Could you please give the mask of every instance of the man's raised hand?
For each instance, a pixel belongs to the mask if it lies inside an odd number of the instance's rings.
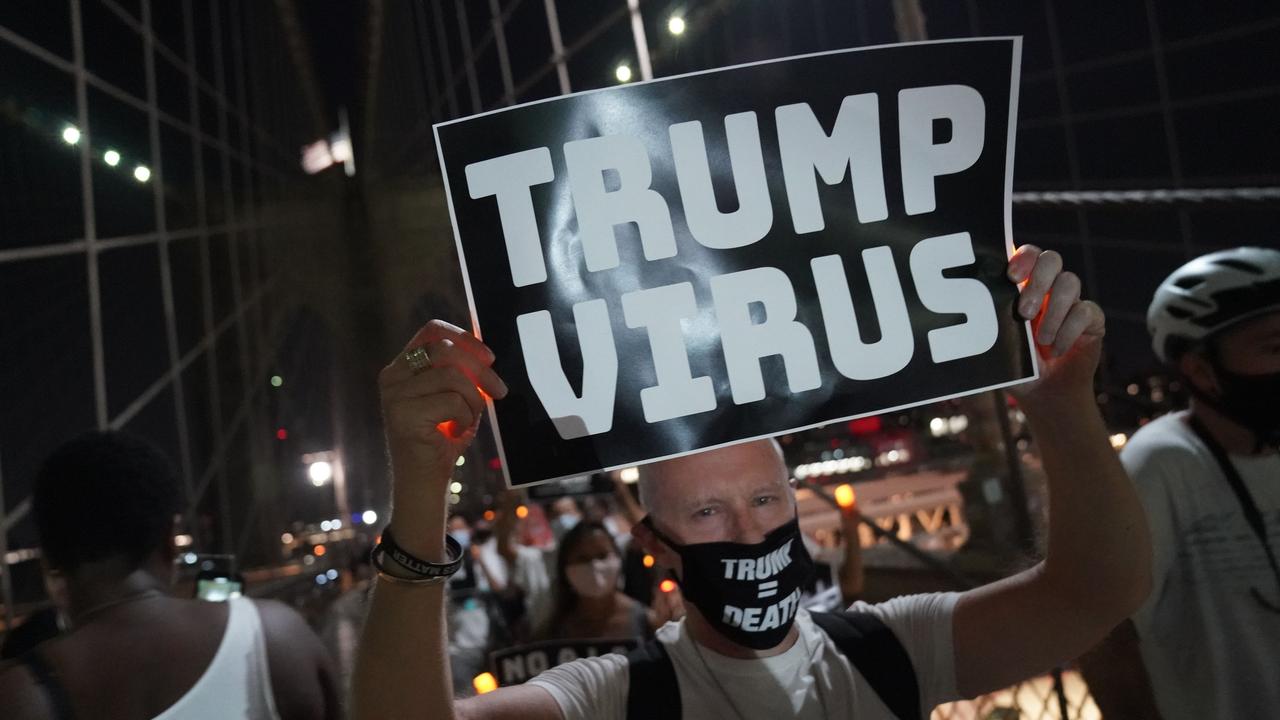
[[[395,359],[380,372],[379,381],[384,427],[393,462],[404,461],[412,464],[416,472],[425,472],[433,480],[446,483],[456,460],[473,438],[484,409],[484,395],[500,399],[507,394],[507,386],[490,367],[494,359],[492,351],[467,331],[440,320],[433,320],[420,329]],[[415,370],[405,355],[416,348],[424,348],[429,359],[428,366]],[[398,483],[421,481],[417,478],[397,477]]]
[[[1048,392],[1056,394],[1064,390],[1085,390],[1091,393],[1093,376],[1099,362],[1102,337],[1105,333],[1105,317],[1100,307],[1094,302],[1081,299],[1081,281],[1076,274],[1063,270],[1062,257],[1055,251],[1044,251],[1033,245],[1024,245],[1018,249],[1008,263],[1007,272],[1009,279],[1021,286],[1017,308],[1021,317],[1032,321],[1033,338],[1041,359],[1041,377],[1039,381],[1018,386],[1010,391],[1017,397],[1027,398]]]

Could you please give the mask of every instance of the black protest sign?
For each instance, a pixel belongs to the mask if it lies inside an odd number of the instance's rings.
[[[599,656],[610,653],[625,654],[639,645],[635,639],[588,639],[584,640],[553,640],[514,647],[492,652],[489,657],[490,670],[502,687],[520,684],[550,668],[582,658]]]
[[[1007,279],[1013,136],[1020,48],[1017,37],[897,45],[798,57],[551,99],[439,125],[435,129],[473,321],[497,357],[495,367],[512,392],[489,408],[509,484],[518,485],[615,468],[1013,384],[1036,376],[1027,326],[1013,312],[1017,289]]]

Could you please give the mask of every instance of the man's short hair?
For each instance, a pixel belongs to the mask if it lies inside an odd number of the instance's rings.
[[[642,465],[637,468],[638,472],[637,490],[640,504],[647,512],[651,513],[655,510],[654,502],[657,467],[661,462],[647,465]],[[786,467],[785,457],[781,445],[776,438],[769,437],[763,440],[769,443],[784,468]],[[707,450],[701,450],[694,453],[711,452]]]
[[[47,457],[37,476],[33,496],[33,510],[44,556],[52,567],[70,571],[84,563],[122,556],[135,566],[140,566],[150,555],[169,544],[174,514],[180,509],[179,483],[167,456],[150,443],[138,437],[118,432],[88,432],[64,444]]]

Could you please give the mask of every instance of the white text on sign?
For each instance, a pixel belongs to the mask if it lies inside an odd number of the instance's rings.
[[[816,180],[835,186],[849,176],[859,223],[881,222],[889,216],[881,153],[879,95],[868,93],[845,97],[829,134],[805,102],[775,108],[780,162],[793,228],[798,236],[826,228]],[[620,266],[615,226],[634,222],[646,261],[675,257],[677,248],[668,200],[652,187],[652,164],[642,140],[629,135],[610,135],[566,142],[563,151],[586,271],[604,272]],[[757,402],[767,396],[759,360],[781,355],[791,394],[822,386],[813,330],[796,319],[797,303],[792,280],[779,268],[765,266],[714,276],[708,282],[734,404]],[[767,236],[774,222],[756,113],[727,115],[725,128],[739,208],[723,213],[716,204],[701,122],[676,123],[668,128],[681,204],[693,240],[710,249],[732,249],[752,244]],[[608,432],[612,427],[618,372],[618,357],[606,299],[578,302],[572,307],[583,364],[582,391],[575,392],[562,367],[550,311],[534,311],[517,316],[517,328],[531,385],[564,439]],[[915,357],[915,342],[906,300],[889,247],[861,250],[882,337],[863,343],[841,255],[823,255],[810,261],[832,363],[841,375],[853,380],[873,380],[897,373]],[[935,178],[964,171],[982,156],[986,108],[979,92],[962,84],[902,89],[897,95],[903,206],[909,216],[936,211]],[[657,383],[639,392],[645,420],[652,423],[714,410],[717,404],[712,379],[692,375],[682,326],[700,313],[693,284],[684,282],[625,293],[620,297],[625,326],[647,331]],[[931,361],[939,363],[982,354],[996,344],[998,324],[992,296],[978,279],[943,277],[943,270],[971,265],[976,259],[968,232],[957,232],[921,240],[910,250],[909,269],[920,303],[931,312],[962,314],[965,322],[928,332]],[[550,148],[540,147],[470,164],[464,169],[471,199],[496,199],[513,285],[522,287],[547,281],[547,270],[531,188],[555,180]],[[952,131],[945,142],[934,143],[934,122],[946,122]]]

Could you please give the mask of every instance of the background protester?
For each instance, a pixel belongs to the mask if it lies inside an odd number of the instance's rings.
[[[543,550],[520,542],[520,537],[525,534],[522,527],[524,518],[519,517],[519,509],[525,507],[527,513],[533,512],[520,502],[520,493],[512,491],[504,494],[501,507],[497,512],[492,536],[477,547],[473,555],[482,586],[492,593],[500,608],[503,625],[511,639],[516,642],[526,641],[532,636],[534,629],[545,623],[551,604],[550,579]]]
[[[1170,275],[1156,291],[1147,315],[1155,351],[1191,389],[1190,410],[1163,416],[1139,429],[1120,454],[1140,494],[1152,532],[1154,592],[1131,620],[1118,629],[1084,663],[1091,688],[1107,717],[1249,718],[1273,716],[1280,705],[1280,566],[1280,394],[1280,250],[1246,247],[1217,252],[1195,259]]]
[[[633,523],[621,512],[617,510],[607,497],[595,496],[589,496],[582,501],[584,519],[603,525],[620,548],[624,549],[631,539],[630,530]]]
[[[338,718],[337,687],[328,658],[320,642],[297,613],[280,603],[239,598],[217,603],[168,596],[174,569],[173,520],[181,505],[178,481],[166,458],[148,443],[127,435],[106,432],[85,434],[58,448],[45,462],[36,479],[32,505],[46,563],[66,579],[69,632],[42,645],[0,670],[0,702],[6,720],[42,718]]]
[[[462,567],[448,581],[448,647],[453,675],[455,693],[463,694],[471,691],[473,677],[485,670],[489,652],[497,645],[508,643],[512,640],[504,615],[503,605],[492,590],[481,563],[482,547],[494,536],[489,522],[481,519],[472,524],[464,515],[456,514],[449,518],[449,534],[458,541],[462,552]],[[523,597],[512,604],[523,608]]]
[[[569,496],[555,499],[548,507],[547,516],[557,543],[583,519],[583,512],[577,501]]]
[[[1077,656],[1142,603],[1150,590],[1150,539],[1139,501],[1108,440],[1092,388],[1105,327],[1100,308],[1079,298],[1080,280],[1062,270],[1061,256],[1024,245],[1007,264],[1008,280],[1020,285],[1018,312],[1031,323],[1041,359],[1040,377],[1015,390],[1041,448],[1052,508],[1046,559],[1028,571],[968,592],[909,596],[876,606],[858,604],[853,614],[818,616],[793,608],[810,559],[799,540],[794,493],[776,443],[755,441],[644,466],[641,501],[650,514],[634,531],[637,541],[680,578],[687,603],[685,620],[664,626],[644,657],[608,655],[560,664],[526,684],[451,703],[446,656],[441,651],[444,593],[432,573],[449,572],[453,554],[444,541],[446,485],[456,459],[473,438],[485,404],[480,392],[501,400],[508,388],[492,370],[493,352],[464,330],[436,321],[423,328],[379,377],[394,475],[394,542],[419,560],[410,568],[385,558],[362,644],[354,686],[356,718],[405,717],[429,711],[443,717],[543,719],[622,718],[631,702],[681,703],[685,717],[882,717],[929,712],[935,704],[1000,688]],[[848,655],[875,642],[875,669]],[[409,364],[419,347],[433,360],[424,367]],[[873,630],[858,639],[856,625]],[[756,568],[772,579],[755,581]],[[632,661],[647,671],[632,675]]]
[[[669,605],[664,604],[652,609],[623,593],[619,588],[622,554],[607,529],[600,523],[585,521],[578,524],[562,538],[557,556],[554,587],[554,604],[548,625],[540,635],[542,639],[610,639],[623,638],[646,639],[652,636],[654,630],[671,619]]]

